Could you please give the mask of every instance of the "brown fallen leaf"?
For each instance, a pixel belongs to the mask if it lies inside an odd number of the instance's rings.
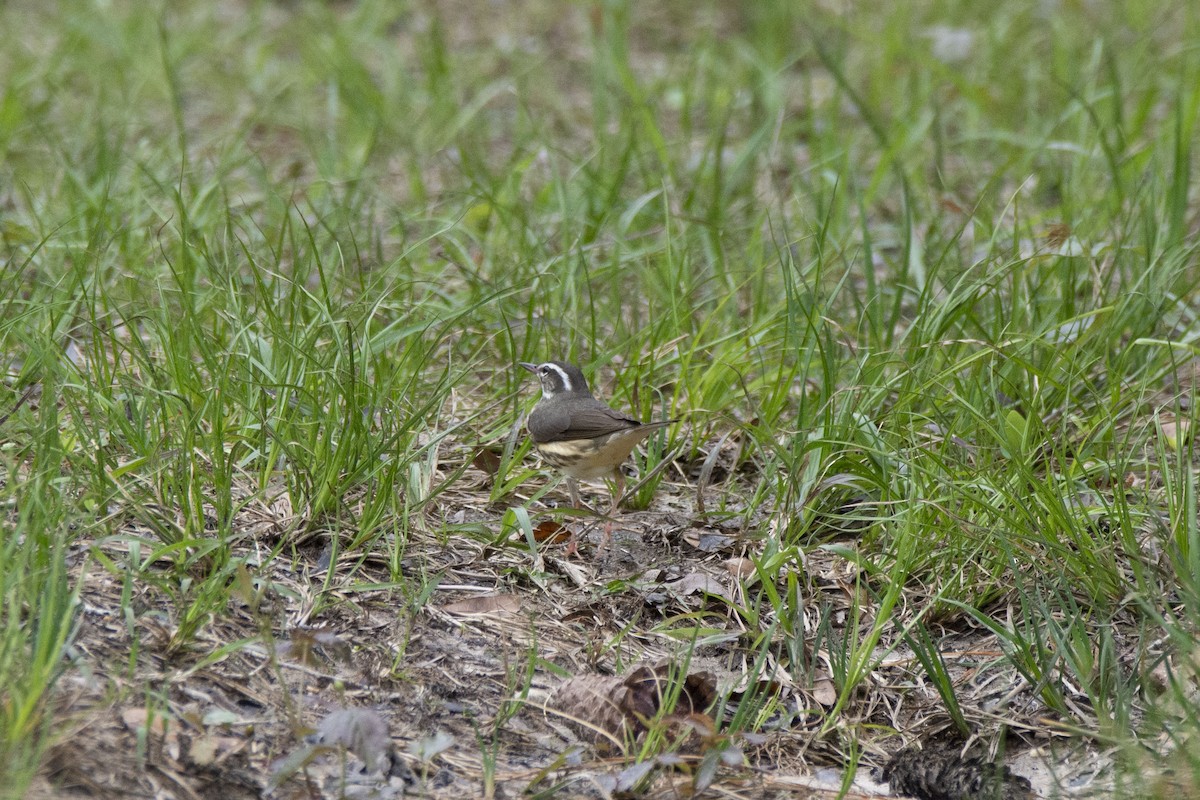
[[[812,688],[810,692],[814,701],[827,708],[831,707],[836,703],[838,695],[836,688],[832,680],[825,678],[819,678],[814,680]]]
[[[570,531],[562,524],[554,520],[548,519],[541,520],[534,528],[533,533],[534,539],[536,543],[556,544],[568,541],[571,536]]]
[[[684,677],[680,686],[678,674],[672,676],[670,664],[664,664],[654,668],[647,666],[639,667],[625,677],[584,674],[573,677],[561,684],[551,697],[548,706],[573,722],[581,738],[598,743],[606,739],[620,747],[646,730],[647,724],[658,716],[668,698],[674,696],[675,703],[665,721],[669,724],[692,720],[687,726],[694,731],[701,727],[696,720],[716,701],[716,679],[708,672],[693,673]],[[708,719],[707,730],[715,730],[715,723]]]
[[[169,718],[162,713],[154,713],[153,718],[153,729],[150,724],[151,716],[149,710],[144,707],[127,708],[121,712],[121,719],[126,728],[132,732],[137,733],[140,728],[159,735],[166,735],[169,730]]]
[[[723,562],[726,570],[735,578],[740,580],[749,578],[755,574],[756,570],[754,563],[749,559],[742,557],[732,557]]]
[[[730,594],[724,585],[714,577],[701,572],[692,572],[675,581],[669,582],[662,585],[662,589],[677,597],[683,597],[698,593],[709,594],[731,600]]]
[[[498,472],[501,465],[501,454],[490,448],[480,448],[475,454],[472,460],[472,465],[489,475],[494,476]]]
[[[708,553],[713,553],[731,548],[737,541],[734,537],[710,530],[694,528],[682,534],[683,541],[698,550]]]
[[[471,597],[442,606],[442,611],[454,615],[514,615],[520,612],[522,606],[520,598],[512,594],[490,594]]]

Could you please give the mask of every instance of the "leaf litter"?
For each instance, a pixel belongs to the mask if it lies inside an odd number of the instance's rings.
[[[808,598],[802,610],[806,670],[798,672],[772,619],[751,626],[742,605],[760,576],[754,565],[764,543],[727,522],[719,524],[719,546],[699,546],[696,523],[677,511],[694,489],[676,472],[661,486],[651,509],[620,514],[617,536],[597,555],[598,525],[584,524],[582,553],[565,559],[553,543],[489,545],[471,536],[439,535],[435,518],[411,528],[404,556],[405,573],[439,576],[426,604],[414,607],[389,586],[382,559],[345,558],[319,569],[317,550],[296,561],[262,560],[257,544],[296,527],[277,502],[245,502],[234,550],[249,565],[229,605],[212,613],[190,639],[180,635],[180,607],[153,581],[137,583],[132,627],[122,609],[122,580],[109,571],[90,568],[83,581],[81,621],[71,664],[55,698],[59,718],[70,720],[52,748],[45,780],[80,797],[118,792],[169,797],[255,797],[340,796],[352,782],[355,796],[471,797],[489,785],[496,795],[537,791],[576,796],[668,797],[714,789],[784,797],[802,785],[815,795],[833,791],[815,777],[857,762],[854,791],[873,792],[885,767],[919,787],[928,772],[910,776],[894,756],[942,739],[949,721],[916,656],[901,643],[881,643],[876,666],[834,720],[828,716],[838,701],[830,642],[812,647],[821,607],[839,636],[852,636],[853,565],[839,548],[811,547],[803,558]],[[1079,796],[1102,787],[1108,756],[1047,728],[1037,691],[1000,657],[1004,644],[980,625],[944,629],[940,645],[967,717],[982,738],[1006,735],[1008,757],[1054,753],[1057,764],[1040,777],[1043,796],[1070,762]],[[499,529],[502,514],[469,470],[445,502],[484,531]],[[148,530],[131,519],[129,535],[95,542],[117,564]],[[473,455],[448,443],[437,468],[448,475]],[[323,585],[326,602],[314,614],[313,597]],[[767,651],[746,646],[774,635]],[[993,763],[972,754],[963,764]]]

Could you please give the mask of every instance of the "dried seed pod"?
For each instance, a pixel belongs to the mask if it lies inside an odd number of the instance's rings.
[[[1036,797],[1028,779],[1013,773],[1006,767],[978,755],[963,755],[960,740],[925,742],[921,749],[908,748],[897,753],[885,768],[883,774],[893,794],[906,795],[923,800],[1032,800]]]

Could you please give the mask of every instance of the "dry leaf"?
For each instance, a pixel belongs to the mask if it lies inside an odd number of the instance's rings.
[[[482,448],[477,450],[472,460],[472,465],[489,475],[494,476],[499,470],[501,463],[501,454],[494,450],[489,448]]]
[[[741,557],[728,558],[724,563],[725,569],[735,578],[740,580],[748,578],[755,575],[756,569],[754,562],[747,558]]]
[[[544,519],[537,524],[533,530],[533,535],[535,542],[540,543],[557,544],[567,541],[570,537],[570,533],[565,526],[554,520],[548,519]]]
[[[834,683],[828,678],[815,679],[810,693],[814,701],[827,708],[831,707],[836,703],[838,694]]]
[[[708,553],[713,553],[728,549],[736,543],[736,538],[728,535],[708,530],[694,528],[684,533],[682,538],[687,544],[700,551]]]
[[[513,615],[519,613],[521,609],[521,601],[518,596],[511,594],[492,594],[471,597],[443,606],[442,610],[447,613],[455,615],[474,615],[478,614],[493,615]]]
[[[575,723],[580,737],[593,741],[608,737],[618,744],[644,731],[648,722],[659,715],[666,697],[673,695],[671,683],[680,679],[678,675],[672,676],[669,663],[653,668],[643,665],[624,678],[591,674],[579,675],[564,682],[553,694],[548,705]],[[715,724],[702,713],[714,703],[716,698],[716,681],[709,672],[687,674],[678,690],[675,705],[671,712],[669,724],[682,725],[700,733],[715,731]]]
[[[682,597],[697,593],[711,594],[727,599],[731,599],[727,589],[715,578],[704,573],[693,572],[675,581],[663,584],[662,588],[677,597]]]
[[[175,735],[169,727],[169,717],[161,712],[156,712],[153,716],[153,731],[149,726],[152,714],[144,707],[128,708],[121,712],[121,719],[126,728],[135,733],[143,729],[160,736]]]

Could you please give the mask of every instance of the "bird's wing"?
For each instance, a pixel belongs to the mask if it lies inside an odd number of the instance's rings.
[[[561,434],[561,439],[590,439],[641,426],[638,420],[628,417],[608,407],[599,404],[595,408],[575,409],[570,416],[570,424]]]
[[[627,417],[597,401],[594,406],[573,406],[570,410],[551,408],[535,409],[528,426],[535,442],[539,442],[597,438],[618,431],[638,427],[641,423],[634,419]]]

